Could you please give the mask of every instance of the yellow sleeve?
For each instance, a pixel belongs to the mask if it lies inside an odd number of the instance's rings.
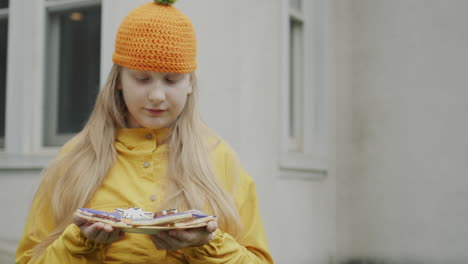
[[[46,205],[41,206],[41,210],[37,210],[38,206],[38,198],[36,197],[31,208],[23,234],[18,246],[15,263],[102,263],[104,256],[104,251],[105,245],[93,241],[88,239],[82,235],[80,230],[75,224],[70,224],[64,231],[45,251],[42,255],[31,261],[32,253],[32,248],[40,242],[47,235],[54,229],[54,222],[50,207]]]
[[[247,174],[244,170],[231,161],[226,164],[229,169],[240,170],[240,178],[237,188],[236,199],[242,226],[241,240],[237,241],[234,237],[229,234],[218,229],[215,234],[214,239],[207,244],[199,247],[195,247],[182,250],[189,263],[197,264],[216,263],[248,264],[273,263],[273,259],[269,253],[267,241],[258,207],[257,195],[254,181]],[[227,172],[228,177],[233,175],[229,172]]]
[[[20,241],[17,248],[15,263],[82,263],[102,263],[105,253],[105,244],[100,244],[88,239],[82,235],[79,228],[75,224],[70,224],[58,238],[51,244],[48,247],[42,255],[32,261],[32,248],[39,243],[50,233],[55,229],[55,222],[49,200],[40,198],[41,192],[38,191],[33,201],[25,227]]]
[[[186,257],[189,262],[194,264],[211,263],[253,264],[268,263],[274,263],[268,251],[267,241],[264,230],[258,210],[257,203],[257,198],[253,181],[247,186],[246,195],[246,199],[240,210],[241,221],[243,226],[243,237],[241,244],[230,235],[218,229],[215,234],[215,238],[207,244],[199,247],[195,247],[183,250]]]
[[[61,236],[57,239],[46,249],[44,253],[33,261],[31,259],[31,248],[40,241],[30,234],[24,234],[17,251],[15,263],[20,263],[97,263],[102,263],[104,259],[104,245],[95,243],[92,241],[87,239],[81,235],[78,227],[71,223],[64,231]]]

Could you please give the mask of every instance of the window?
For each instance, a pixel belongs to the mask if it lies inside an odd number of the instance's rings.
[[[47,32],[46,92],[44,114],[44,126],[43,137],[44,146],[61,146],[76,133],[80,131],[91,113],[99,89],[100,63],[101,7],[94,1],[84,1],[78,6],[61,4],[56,2],[48,7]]]
[[[301,0],[290,1],[289,20],[289,77],[288,94],[289,98],[288,117],[288,138],[287,143],[288,151],[302,151],[303,133],[303,124],[302,120],[303,110],[302,102],[304,86],[303,78],[304,74],[304,63],[303,59],[304,55],[304,21],[301,6]]]
[[[93,106],[100,86],[101,30],[101,0],[26,0],[10,1],[0,0],[0,168],[16,169],[21,168],[34,169],[43,168],[56,153],[59,147],[80,130],[87,120]]]
[[[4,148],[5,128],[5,123],[6,101],[6,84],[7,62],[7,54],[8,32],[8,0],[0,0],[0,148]]]
[[[326,175],[327,167],[327,93],[325,76],[326,72],[327,49],[326,40],[327,42],[326,28],[328,16],[327,10],[329,4],[327,0],[308,1],[300,0],[282,0],[283,15],[282,20],[283,28],[282,59],[281,111],[282,115],[281,146],[279,164],[283,175],[300,175],[308,177],[312,175]]]

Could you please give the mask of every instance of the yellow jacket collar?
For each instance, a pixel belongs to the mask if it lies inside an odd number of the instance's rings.
[[[156,139],[156,145],[158,146],[164,144],[166,139],[170,132],[170,128],[153,129],[145,128],[122,128],[117,131],[116,141],[121,143],[129,149],[134,149],[139,145],[152,139]]]

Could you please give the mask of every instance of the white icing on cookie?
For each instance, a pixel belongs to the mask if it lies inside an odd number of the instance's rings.
[[[152,214],[154,213],[143,211],[141,208],[135,207],[126,209],[117,208],[116,211],[119,211],[117,212],[121,213],[122,217],[128,219],[148,219],[152,218]]]

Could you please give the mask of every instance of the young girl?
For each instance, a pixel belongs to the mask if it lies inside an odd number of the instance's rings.
[[[35,196],[23,235],[17,250],[16,263],[272,263],[258,209],[254,182],[238,165],[233,151],[203,124],[198,113],[197,86],[194,72],[196,68],[196,43],[194,30],[190,20],[166,0],[155,0],[132,11],[123,21],[117,34],[115,51],[113,57],[114,64],[106,83],[99,95],[94,109],[84,129],[65,146],[50,166],[43,171],[43,180]],[[117,208],[139,207],[145,211],[156,211],[172,208],[182,210],[197,209],[217,216],[218,221],[209,222],[206,227],[161,232],[156,235],[124,233],[117,228],[101,223],[92,223],[73,216],[76,208],[85,207],[110,212]]]

